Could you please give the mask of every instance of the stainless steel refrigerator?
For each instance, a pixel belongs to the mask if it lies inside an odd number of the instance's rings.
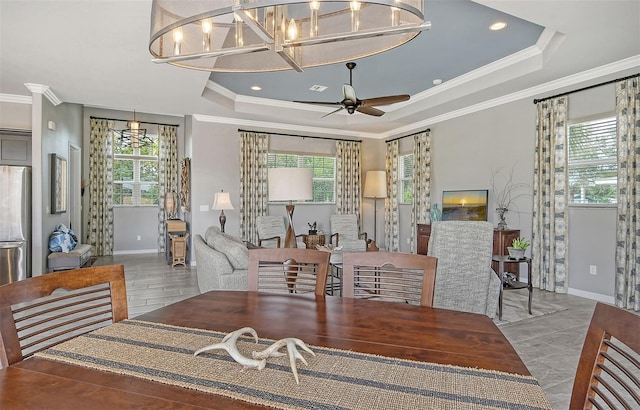
[[[10,166],[0,165],[0,285],[24,279],[31,276],[31,168],[22,166]]]

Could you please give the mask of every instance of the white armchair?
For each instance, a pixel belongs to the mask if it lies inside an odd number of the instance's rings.
[[[269,248],[279,248],[283,247],[285,242],[286,230],[283,216],[268,216],[258,216],[256,219],[256,225],[258,233],[258,246]],[[302,234],[300,235],[296,235],[297,248],[306,248],[306,246],[302,240]]]
[[[342,252],[350,252],[367,251],[367,233],[359,233],[358,222],[355,214],[345,214],[343,215],[333,215],[330,217],[331,233],[331,244],[335,247],[339,246],[342,247]]]

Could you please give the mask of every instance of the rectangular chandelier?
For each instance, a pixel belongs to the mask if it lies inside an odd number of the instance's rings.
[[[231,72],[255,72],[294,69],[300,72],[305,68],[354,60],[389,50],[411,40],[421,32],[430,28],[431,23],[424,21],[424,0],[335,0],[331,1],[265,0],[153,0],[149,48],[154,62],[171,64],[182,67],[208,71]]]

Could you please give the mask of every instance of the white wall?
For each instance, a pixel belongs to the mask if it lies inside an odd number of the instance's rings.
[[[12,129],[29,130],[32,128],[31,122],[32,108],[31,104],[12,103],[2,101],[4,102],[0,102],[0,128]]]

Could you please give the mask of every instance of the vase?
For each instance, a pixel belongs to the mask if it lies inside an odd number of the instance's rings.
[[[500,220],[497,226],[497,229],[502,230],[506,230],[507,228],[507,224],[505,218],[505,213],[509,210],[506,208],[500,207],[495,209],[497,211],[500,218]]]
[[[430,219],[431,223],[442,220],[442,214],[440,209],[439,209],[437,204],[433,204],[430,213]]]

